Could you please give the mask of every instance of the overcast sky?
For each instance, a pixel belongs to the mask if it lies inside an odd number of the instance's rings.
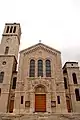
[[[20,50],[24,49],[39,42],[39,40],[42,40],[42,44],[43,43],[52,47],[56,49],[61,51],[62,55],[62,62],[64,63],[67,61],[80,61],[80,0],[0,0],[0,40],[2,37],[2,35],[5,23],[10,22],[8,23],[13,22],[11,23],[17,22],[21,24],[22,33],[21,37],[21,41]]]

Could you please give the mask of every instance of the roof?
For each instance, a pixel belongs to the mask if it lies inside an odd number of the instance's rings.
[[[64,69],[66,65],[70,63],[71,64],[78,64],[78,62],[71,61],[73,62],[66,62],[63,67],[62,69]]]
[[[42,43],[39,43],[34,45],[30,47],[28,47],[28,48],[21,51],[19,52],[21,53],[28,50],[29,52],[30,49],[34,49],[35,47],[39,47],[40,46],[45,47],[51,50],[51,51],[55,51],[56,52],[61,53],[61,52],[49,46]]]

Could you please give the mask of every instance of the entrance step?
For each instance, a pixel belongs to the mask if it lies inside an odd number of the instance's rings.
[[[7,114],[9,113],[3,114],[1,112],[0,116],[0,120],[80,120],[80,114],[76,113],[72,113],[62,114],[58,114],[54,113],[54,114],[49,113],[45,114],[47,113],[43,114],[45,113],[38,114],[40,113],[34,114],[36,113],[32,114],[19,114],[21,115],[17,114],[12,114],[14,113]]]

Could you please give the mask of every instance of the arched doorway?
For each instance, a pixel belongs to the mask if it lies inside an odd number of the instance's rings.
[[[35,90],[35,112],[46,112],[46,94],[45,87],[41,85],[40,85],[36,87]]]

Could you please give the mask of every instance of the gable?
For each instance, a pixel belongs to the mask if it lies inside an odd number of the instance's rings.
[[[20,51],[20,53],[24,53],[24,55],[34,52],[38,50],[43,50],[51,54],[54,54],[61,53],[61,52],[55,49],[41,43],[39,43],[35,45],[28,48],[24,50]]]

